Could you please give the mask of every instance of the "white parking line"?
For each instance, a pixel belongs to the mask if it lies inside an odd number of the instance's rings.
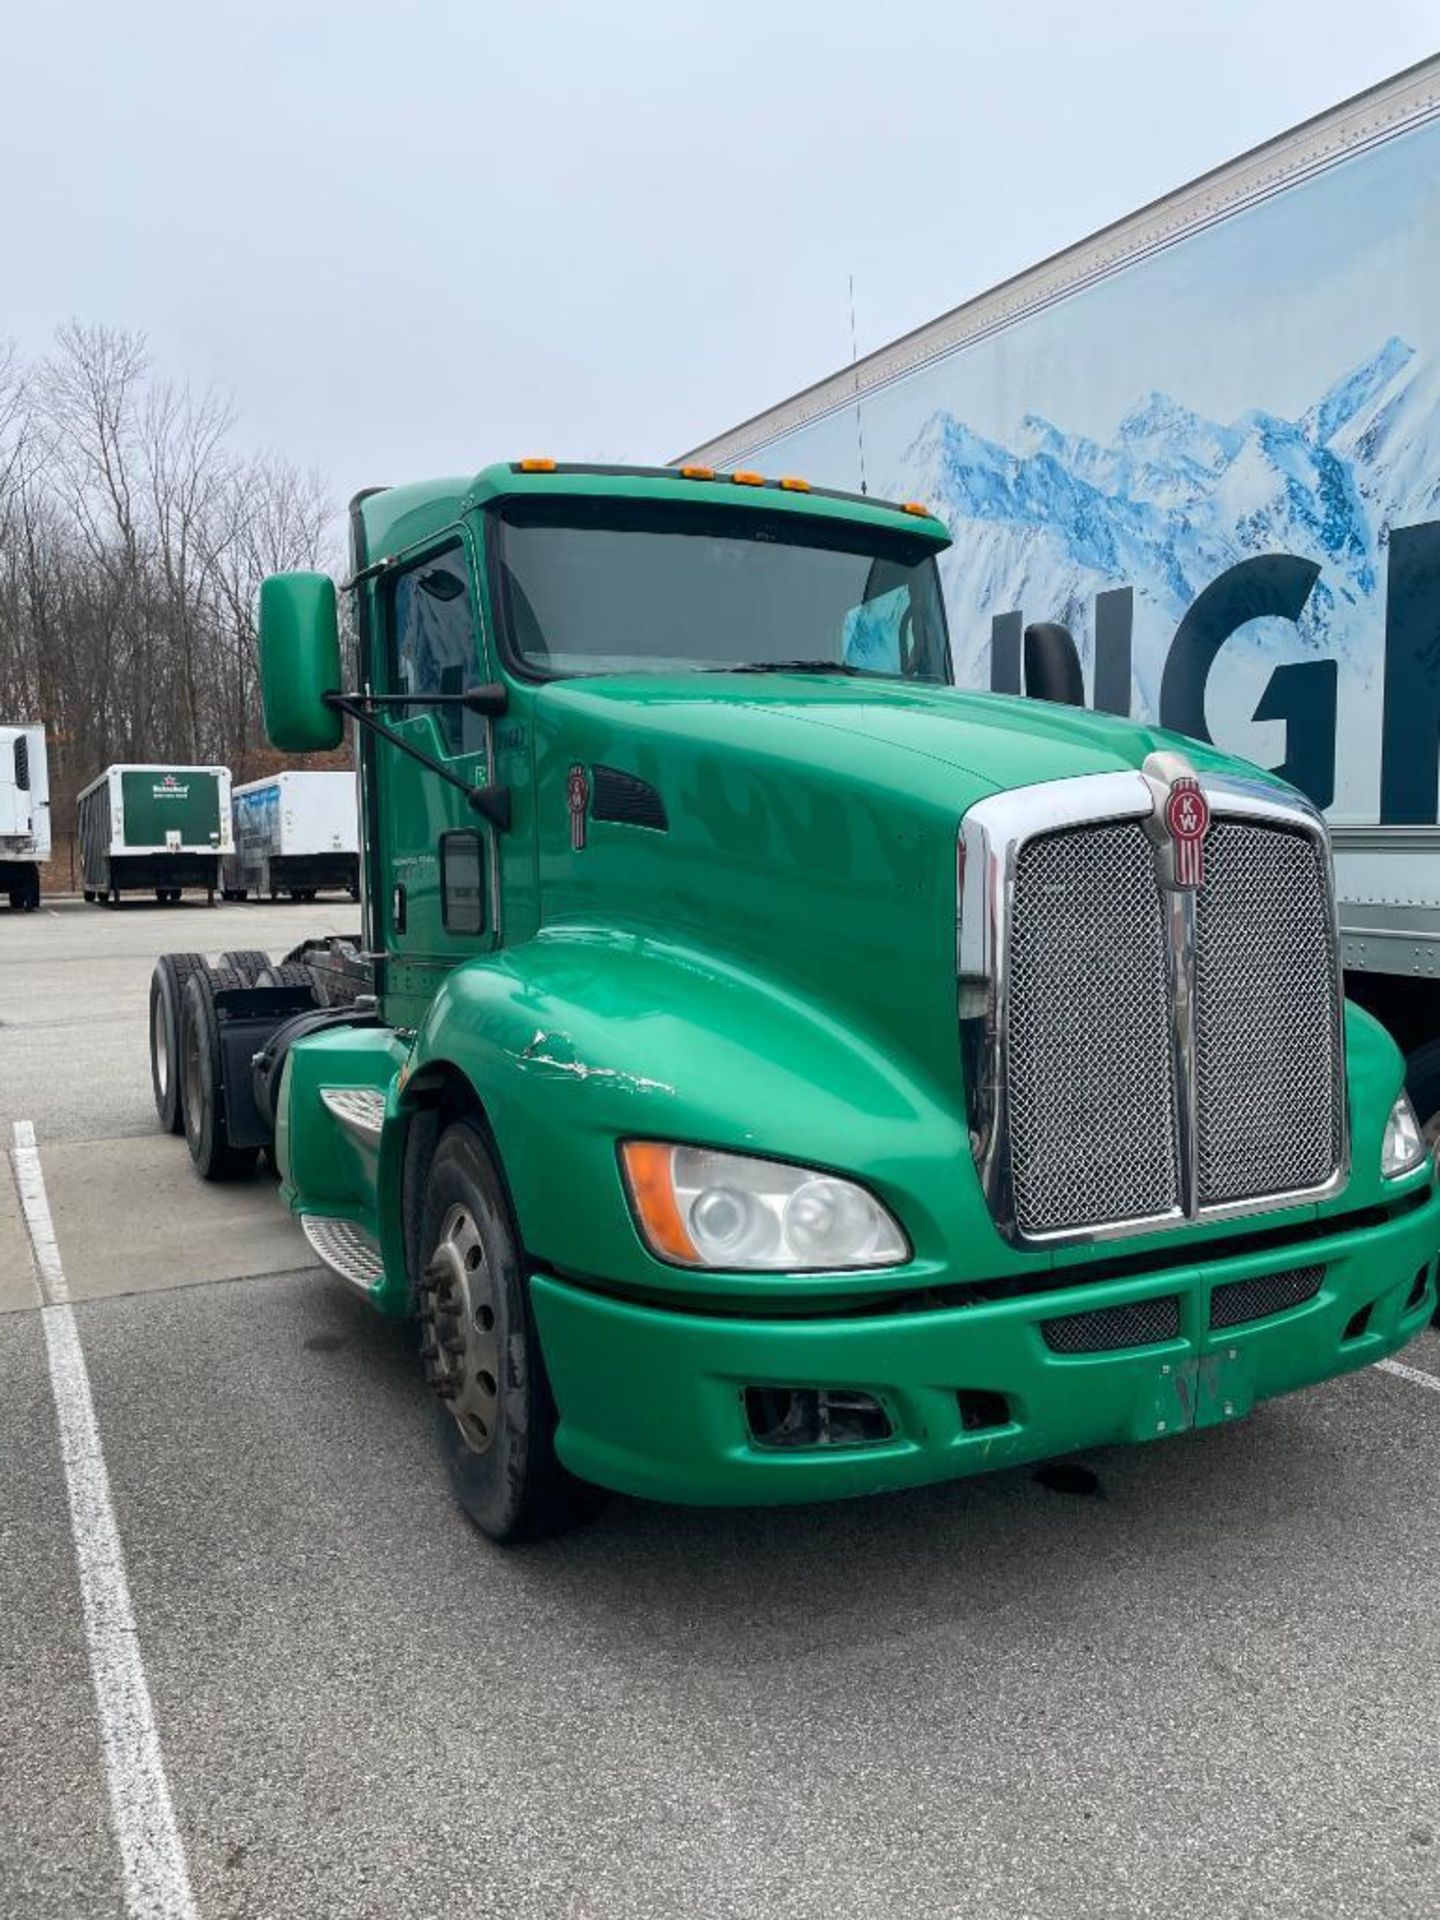
[[[115,1829],[121,1855],[126,1910],[131,1920],[197,1920],[185,1853],[177,1826],[137,1632],[86,1365],[65,1281],[32,1123],[15,1122],[12,1165],[45,1302],[41,1314],[58,1423],[87,1640]]]
[[[1407,1380],[1414,1384],[1440,1393],[1440,1377],[1388,1358],[1374,1363],[1377,1368]]]

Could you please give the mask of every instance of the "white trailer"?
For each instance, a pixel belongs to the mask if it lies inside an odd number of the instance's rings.
[[[51,847],[50,805],[47,758],[44,729],[38,724],[0,727],[0,892],[7,894],[11,909],[34,912],[40,904],[40,864],[49,858]]]
[[[358,899],[359,877],[357,792],[355,776],[350,772],[289,770],[235,787],[232,796],[234,853],[224,862],[222,889],[225,899],[244,900],[251,894],[273,898],[284,893],[297,900],[312,900],[322,890],[342,891]]]
[[[1440,209],[1440,56],[1353,98],[686,453],[684,463],[798,475],[828,486],[923,502],[947,520],[955,545],[941,560],[956,680],[1003,694],[1042,694],[1160,723],[1272,767],[1326,809],[1332,830],[1348,991],[1394,1030],[1409,1059],[1410,1086],[1432,1136],[1440,1140]]]

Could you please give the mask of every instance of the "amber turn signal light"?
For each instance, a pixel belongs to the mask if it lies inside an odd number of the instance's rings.
[[[675,1195],[671,1174],[672,1146],[664,1143],[630,1141],[623,1144],[620,1152],[633,1206],[651,1248],[665,1257],[686,1264],[700,1264],[700,1257],[684,1223]]]

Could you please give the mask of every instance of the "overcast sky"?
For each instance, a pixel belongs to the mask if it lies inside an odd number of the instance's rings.
[[[528,452],[603,459],[664,459],[836,368],[851,354],[846,279],[853,272],[862,353],[1265,138],[1431,53],[1440,39],[1435,0],[1209,0],[1182,10],[1147,0],[956,0],[907,8],[893,0],[421,0],[53,1],[5,10],[0,332],[36,354],[70,317],[144,330],[162,372],[234,394],[245,440],[322,469],[339,498],[362,485],[460,471]]]

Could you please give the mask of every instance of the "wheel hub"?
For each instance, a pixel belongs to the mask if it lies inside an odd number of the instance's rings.
[[[456,1204],[447,1213],[420,1288],[421,1342],[427,1380],[452,1414],[466,1443],[477,1453],[484,1453],[492,1442],[499,1413],[499,1358],[493,1281],[476,1223],[468,1207]]]

